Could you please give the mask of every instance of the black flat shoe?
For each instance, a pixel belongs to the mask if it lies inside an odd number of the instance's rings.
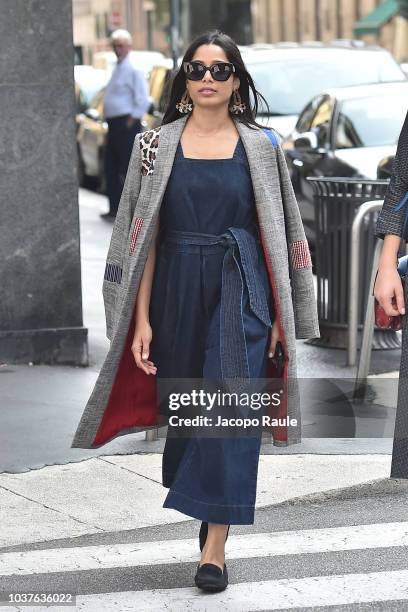
[[[194,578],[196,586],[205,591],[212,592],[218,592],[224,590],[228,584],[228,577],[227,568],[225,562],[223,570],[216,564],[208,563],[204,563],[202,566],[198,565],[196,574]]]
[[[207,538],[208,532],[208,522],[203,521],[201,524],[200,528],[199,537],[200,551],[202,551],[204,547]],[[225,542],[228,538],[228,535],[230,526],[229,524],[228,527],[226,535],[226,539]]]

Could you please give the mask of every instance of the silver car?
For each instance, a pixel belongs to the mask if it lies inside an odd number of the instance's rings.
[[[270,115],[264,107],[258,110],[257,121],[274,128],[284,137],[288,136],[294,128],[301,111],[312,98],[329,88],[401,81],[407,81],[406,75],[391,54],[381,47],[364,45],[352,41],[348,44],[298,43],[290,43],[271,45],[256,45],[244,51],[243,58],[248,70],[253,78],[256,87],[266,99],[270,108]]]

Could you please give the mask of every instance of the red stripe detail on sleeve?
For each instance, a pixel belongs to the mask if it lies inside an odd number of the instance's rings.
[[[138,236],[143,223],[144,219],[140,217],[136,217],[135,220],[134,226],[130,243],[129,251],[129,255],[133,253],[135,248],[136,242]]]
[[[308,242],[305,240],[302,241],[296,241],[290,244],[290,252],[292,267],[295,269],[312,267],[311,257]]]

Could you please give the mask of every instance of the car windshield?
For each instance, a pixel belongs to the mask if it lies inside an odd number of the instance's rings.
[[[407,111],[407,95],[392,94],[348,100],[343,102],[338,116],[336,134],[336,148],[349,148],[396,145]]]
[[[84,66],[75,66],[75,79],[80,87],[82,95],[89,107],[93,98],[107,83],[110,77],[110,73],[108,71],[104,70],[93,69],[92,67]]]
[[[106,81],[100,80],[92,82],[90,81],[82,84],[81,88],[84,96],[89,107],[97,93],[99,93],[106,83]]]
[[[383,82],[402,81],[407,80],[392,56],[386,53],[374,52],[364,54],[357,51],[340,57],[336,55],[334,60],[323,56],[313,60],[291,59],[280,62],[276,61],[266,62],[246,62],[247,67],[255,83],[256,88],[266,98],[272,115],[298,115],[310,100],[321,92],[329,88]],[[260,109],[260,114],[266,111],[264,104]],[[252,92],[250,90],[251,104],[253,104]]]

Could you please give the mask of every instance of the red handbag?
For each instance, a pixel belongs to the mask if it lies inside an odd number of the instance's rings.
[[[390,329],[397,331],[402,329],[403,322],[402,315],[390,316],[386,314],[383,308],[375,297],[374,298],[375,325],[382,329]],[[399,272],[405,296],[405,287],[408,259],[408,255],[399,258],[398,262],[397,271]],[[374,295],[374,290],[375,282],[374,280],[373,295]],[[377,270],[375,281],[376,280],[378,272]]]
[[[402,327],[402,318],[401,314],[396,315],[392,316],[387,315],[382,307],[379,303],[375,297],[374,310],[375,308],[375,325],[380,328],[385,329],[391,329],[398,332]]]

